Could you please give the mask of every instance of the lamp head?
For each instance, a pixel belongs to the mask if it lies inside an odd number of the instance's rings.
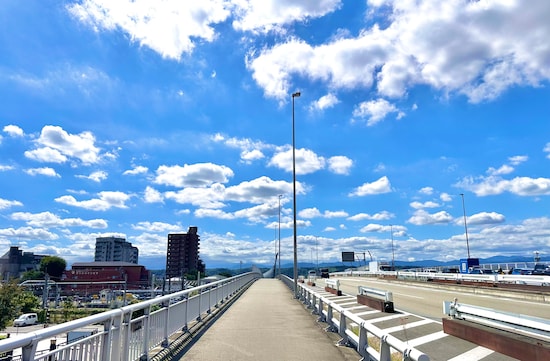
[[[292,94],[293,99],[295,97],[300,97],[301,95],[301,93],[300,92],[296,92]]]

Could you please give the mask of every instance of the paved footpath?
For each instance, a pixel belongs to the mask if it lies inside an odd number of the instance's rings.
[[[315,318],[310,315],[302,303],[294,299],[291,290],[280,281],[276,279],[259,279],[215,322],[186,353],[180,360],[193,361],[214,361],[218,360],[235,361],[260,360],[264,361],[323,360],[332,361],[347,360],[344,350],[336,346],[334,340],[323,330],[323,324],[316,323]]]

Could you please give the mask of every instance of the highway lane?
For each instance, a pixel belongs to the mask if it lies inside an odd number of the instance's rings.
[[[443,316],[443,301],[451,301],[457,298],[459,303],[489,308],[500,311],[526,315],[543,318],[550,320],[550,304],[506,297],[505,294],[497,295],[484,295],[471,293],[464,291],[428,287],[425,283],[409,283],[385,280],[368,277],[339,277],[342,292],[352,295],[357,295],[358,286],[364,286],[393,292],[394,308],[434,320],[440,320]],[[325,285],[322,281],[319,286]]]

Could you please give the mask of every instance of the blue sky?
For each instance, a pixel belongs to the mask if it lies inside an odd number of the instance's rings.
[[[164,268],[167,234],[198,226],[201,241],[201,255],[207,266],[250,264],[272,265],[278,236],[279,194],[281,198],[281,255],[284,262],[292,260],[292,92],[302,93],[295,101],[298,261],[337,261],[342,251],[369,252],[376,260],[392,260],[392,237],[395,260],[451,260],[467,257],[463,210],[466,215],[471,257],[548,255],[550,251],[550,42],[550,2],[542,1],[269,0],[133,1],[90,0],[57,2],[1,0],[0,17],[0,254],[13,245],[34,253],[59,255],[70,263],[92,260],[96,236],[121,235],[140,249],[140,263],[150,268]]]

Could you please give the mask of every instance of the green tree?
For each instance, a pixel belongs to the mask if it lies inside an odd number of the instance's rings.
[[[40,266],[40,271],[48,274],[51,278],[56,279],[60,279],[67,265],[66,261],[62,258],[55,256],[47,256],[41,259]]]
[[[26,272],[21,275],[20,280],[22,282],[28,280],[40,280],[44,278],[44,273],[40,271],[36,270],[32,270]]]
[[[31,293],[26,291],[14,281],[9,281],[11,282],[0,284],[0,330],[5,329],[9,322],[16,318],[20,313],[31,312],[37,309],[40,303],[39,299]]]

